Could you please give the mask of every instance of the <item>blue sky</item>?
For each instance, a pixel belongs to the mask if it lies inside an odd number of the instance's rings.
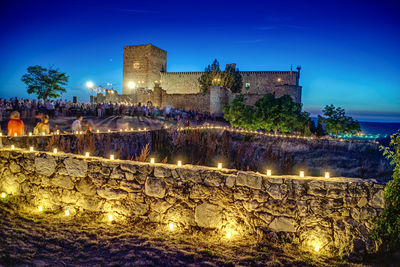
[[[19,80],[30,65],[55,66],[70,76],[66,99],[76,95],[82,101],[88,101],[89,93],[84,83],[89,79],[102,86],[111,81],[121,93],[123,45],[130,45],[152,43],[168,52],[167,71],[201,71],[216,58],[223,64],[235,62],[240,70],[290,70],[290,64],[303,66],[300,81],[303,88],[303,99],[304,109],[316,115],[326,104],[334,104],[345,108],[347,112],[361,120],[386,121],[400,121],[400,2],[392,1],[228,1],[75,1],[4,1],[0,2],[0,97],[28,97],[24,84]]]

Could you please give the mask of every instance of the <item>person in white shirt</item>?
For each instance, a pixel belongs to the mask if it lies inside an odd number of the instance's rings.
[[[81,131],[82,129],[81,122],[83,118],[82,116],[78,116],[76,120],[72,123],[72,132]]]

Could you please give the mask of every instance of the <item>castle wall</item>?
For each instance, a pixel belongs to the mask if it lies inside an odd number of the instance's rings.
[[[161,85],[164,90],[169,94],[195,94],[200,92],[200,87],[198,81],[203,72],[178,72],[174,73],[161,73]]]
[[[153,164],[130,161],[111,160],[60,153],[31,152],[20,150],[7,150],[1,149],[0,154],[2,165],[0,176],[0,191],[7,193],[7,198],[13,198],[13,203],[22,206],[26,212],[37,212],[37,206],[42,206],[44,211],[62,211],[69,210],[70,216],[78,218],[83,215],[90,214],[96,217],[98,222],[107,222],[108,216],[112,214],[114,221],[139,220],[152,223],[168,232],[168,224],[173,224],[176,229],[197,235],[198,231],[207,232],[208,238],[226,238],[227,233],[231,233],[231,240],[252,239],[260,241],[278,237],[296,242],[304,249],[313,251],[318,247],[321,253],[338,253],[342,255],[360,255],[377,251],[378,243],[370,238],[371,223],[384,209],[384,184],[379,184],[372,179],[365,180],[349,178],[325,178],[289,176],[267,176],[258,173],[187,165],[180,167],[169,164]]]

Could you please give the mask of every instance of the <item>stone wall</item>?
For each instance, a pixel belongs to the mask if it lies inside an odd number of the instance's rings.
[[[161,85],[168,94],[196,94],[200,92],[200,86],[198,80],[203,73],[203,72],[171,72],[167,73],[161,73]]]
[[[69,210],[72,216],[77,216],[83,213],[93,213],[105,221],[110,214],[117,221],[134,218],[163,225],[172,224],[178,229],[184,231],[207,231],[210,238],[224,238],[229,231],[232,238],[279,239],[291,240],[310,250],[318,248],[320,252],[337,252],[342,255],[360,255],[377,250],[377,244],[370,239],[371,219],[381,212],[384,206],[383,194],[384,186],[371,179],[367,180],[344,178],[318,178],[290,176],[267,176],[256,173],[185,165],[181,167],[163,164],[151,164],[128,161],[114,161],[98,158],[87,158],[70,154],[59,154],[1,149],[0,154],[0,191],[6,192],[31,208],[31,212],[37,212],[37,208],[40,204],[45,210],[58,211]]]

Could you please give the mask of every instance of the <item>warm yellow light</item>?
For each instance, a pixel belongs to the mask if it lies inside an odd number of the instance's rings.
[[[182,165],[182,161],[178,161],[177,164],[177,166],[181,167]]]
[[[128,83],[129,90],[130,89],[136,88],[135,87],[135,83],[131,81]]]
[[[79,134],[83,134],[83,131],[80,131]]]
[[[6,193],[4,192],[1,193],[1,198],[5,198],[6,197]]]
[[[114,155],[110,155],[110,160],[114,160]]]
[[[108,219],[111,223],[113,221],[113,217],[110,213],[110,215],[108,215]]]
[[[226,235],[226,236],[229,240],[231,237],[231,233],[229,231]]]
[[[169,229],[172,230],[174,229],[174,227],[173,223],[169,223]]]
[[[88,81],[87,83],[86,81],[86,86],[89,88],[93,88],[94,87],[94,83],[90,81]]]
[[[325,178],[330,178],[330,173],[329,172],[325,172]]]
[[[299,175],[300,177],[304,177],[304,171],[300,171]]]
[[[90,153],[88,152],[87,153],[86,151],[85,156],[87,159],[90,155]]]
[[[32,132],[29,132],[28,135],[31,136],[32,136]]]
[[[318,245],[316,245],[314,249],[317,253],[319,250],[320,249]]]
[[[267,176],[271,176],[272,175],[272,171],[271,170],[267,170]]]
[[[60,131],[58,130],[56,132],[58,136],[60,133]]]
[[[99,129],[97,129],[96,132],[99,133]]]
[[[154,164],[155,163],[155,159],[153,158],[151,158],[150,161],[151,164]]]
[[[109,134],[111,132],[109,128],[108,131]]]
[[[2,136],[2,133],[0,133],[0,136]]]
[[[45,136],[45,132],[42,132],[42,135]]]
[[[56,147],[55,149],[54,147],[53,153],[57,154],[56,153],[58,152]]]
[[[17,136],[17,133],[14,133],[14,137]]]
[[[67,216],[71,215],[70,214],[69,210],[65,210],[65,215]]]
[[[43,207],[42,206],[38,206],[38,211],[41,212],[43,211]]]
[[[30,152],[33,152],[34,150],[34,148],[32,147],[30,147]]]
[[[218,163],[218,168],[217,166],[218,169],[222,169],[222,163]]]
[[[130,128],[131,131],[133,131],[133,128]]]
[[[11,150],[14,150],[15,148],[15,146],[13,145],[11,145]]]
[[[79,134],[79,131],[75,131],[75,134]]]

